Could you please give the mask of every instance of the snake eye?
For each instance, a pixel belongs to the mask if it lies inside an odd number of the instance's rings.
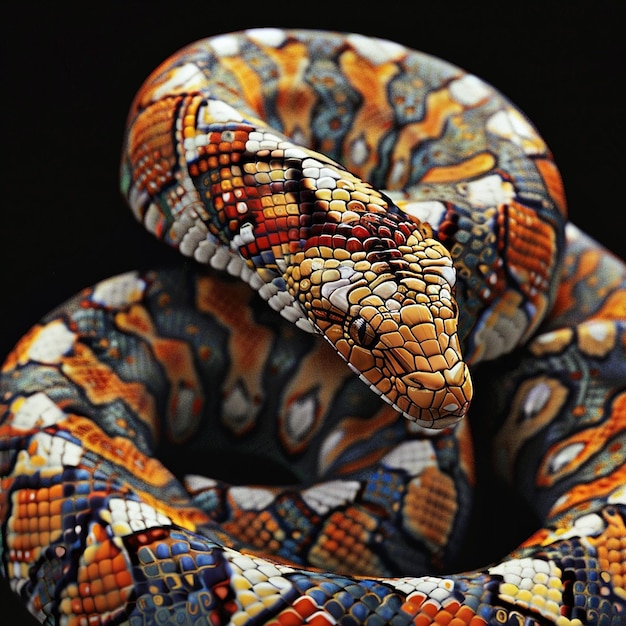
[[[362,318],[358,317],[351,321],[348,330],[348,334],[353,341],[361,347],[368,348],[372,347],[378,340],[377,334],[374,330],[369,322]]]

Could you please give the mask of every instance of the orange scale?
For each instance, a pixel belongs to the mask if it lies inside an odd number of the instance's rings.
[[[60,514],[56,514],[49,517],[49,527],[51,532],[55,531],[60,533],[62,529],[62,518]]]
[[[441,607],[436,603],[431,600],[426,600],[428,601],[424,602],[421,608],[421,612],[425,615],[427,615],[431,618],[434,618],[439,611]]]
[[[48,494],[47,499],[51,501],[60,501],[64,500],[63,489],[63,485],[54,485],[48,489]]]
[[[95,603],[93,598],[89,597],[84,597],[82,601],[83,609],[84,612],[88,614],[96,612]]]
[[[105,598],[108,609],[110,611],[120,607],[124,601],[121,594],[119,590],[112,590],[105,595]]]
[[[71,612],[77,615],[81,614],[83,611],[83,606],[81,598],[77,597],[73,597],[71,601]]]
[[[103,579],[108,576],[112,575],[112,562],[108,559],[103,559],[98,561],[98,568],[99,576]]]
[[[339,545],[336,541],[329,538],[323,544],[325,550],[332,553],[337,551],[339,547]]]
[[[267,626],[301,626],[305,623],[301,616],[299,616],[297,612],[292,609],[287,609],[282,613],[278,615],[275,619],[269,622]]]
[[[107,594],[113,590],[117,590],[118,588],[117,582],[114,574],[110,573],[102,577],[103,586],[106,591],[107,589]]]
[[[124,556],[120,551],[114,556],[112,558],[112,569],[113,573],[119,573],[127,570],[127,564],[126,560]]]
[[[93,595],[93,590],[91,585],[87,582],[80,582],[78,586],[78,594],[83,597],[89,597]]]
[[[359,555],[357,554],[353,554],[349,553],[346,547],[340,545],[335,552],[334,556],[336,560],[341,561],[346,561],[354,563],[354,562],[358,561]]]
[[[100,563],[96,562],[91,562],[85,567],[81,569],[81,572],[84,572],[86,579],[92,581],[92,584],[98,583],[101,584],[100,579],[99,581],[101,575],[100,570]]]
[[[104,592],[104,586],[101,580],[97,578],[95,578],[90,581],[90,591],[92,596],[95,597],[101,596]]]
[[[24,519],[25,518],[19,516],[19,509],[16,513],[16,517],[12,520],[11,529],[15,534],[20,535],[27,531],[27,526],[28,520]]]
[[[59,523],[60,528],[61,515],[62,505],[62,501],[58,500],[52,500],[50,503],[50,516],[52,520],[56,519]]]
[[[132,585],[133,581],[131,574],[128,570],[124,570],[117,573],[115,577],[116,583],[120,589],[122,589],[128,586]]]
[[[412,601],[406,601],[401,607],[401,611],[408,614],[408,615],[415,616],[418,614],[421,604],[416,603]]]
[[[98,595],[93,597],[95,612],[102,614],[107,611],[109,607],[107,601],[106,597],[102,595]]]
[[[312,626],[328,626],[336,623],[332,618],[325,614],[321,614],[314,615],[307,623]]]
[[[317,605],[310,597],[306,596],[302,596],[294,601],[293,607],[301,617],[306,618],[314,614],[318,609]]]
[[[466,624],[470,620],[475,613],[467,606],[462,606],[458,600],[453,600],[445,604],[446,611],[449,611],[455,619],[463,616],[466,620]]]
[[[454,616],[446,610],[442,610],[434,616],[433,620],[433,624],[436,624],[440,626],[449,626],[450,622]]]

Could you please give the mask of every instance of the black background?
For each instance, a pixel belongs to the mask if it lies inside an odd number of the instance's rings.
[[[496,86],[529,116],[551,147],[564,179],[572,220],[619,255],[626,256],[623,232],[624,195],[624,36],[619,1],[518,3],[514,2],[345,2],[261,0],[254,2],[152,2],[84,3],[80,9],[63,3],[4,2],[0,11],[2,66],[2,150],[0,206],[0,358],[4,356],[19,337],[46,312],[83,287],[115,273],[171,261],[173,257],[136,224],[118,193],[118,166],[123,128],[130,101],[142,81],[159,62],[187,43],[206,36],[256,26],[306,27],[358,32],[392,39],[451,61]],[[4,623],[4,598],[0,595],[0,622]],[[23,623],[16,616],[10,624]]]

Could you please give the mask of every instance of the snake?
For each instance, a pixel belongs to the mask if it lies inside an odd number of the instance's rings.
[[[300,29],[259,28],[221,34],[188,45],[160,64],[137,91],[124,133],[120,171],[120,190],[138,221],[154,236],[181,252],[169,266],[125,272],[88,287],[42,318],[6,356],[0,380],[0,572],[27,610],[42,624],[70,626],[127,624],[225,625],[616,626],[626,624],[626,266],[621,259],[570,222],[562,179],[550,149],[528,118],[493,87],[458,67],[393,41],[354,33]],[[495,519],[501,502],[476,496],[486,477],[498,481],[534,524],[529,536],[492,557],[494,536],[484,532],[466,560],[473,519]],[[515,519],[496,519],[502,532]]]

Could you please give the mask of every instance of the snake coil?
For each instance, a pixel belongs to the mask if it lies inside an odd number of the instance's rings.
[[[375,625],[392,624],[614,626],[626,623],[626,265],[567,221],[563,187],[548,147],[528,120],[496,90],[456,67],[390,41],[334,32],[258,29],[204,39],[181,50],[156,69],[140,89],[130,110],[121,166],[121,189],[136,217],[152,233],[192,260],[173,268],[125,273],[86,289],[41,320],[7,356],[0,379],[1,573],[41,623],[77,626],[102,624]],[[458,572],[467,535],[476,478],[474,437],[493,452],[493,470],[533,509],[542,526],[506,557],[470,571]]]

